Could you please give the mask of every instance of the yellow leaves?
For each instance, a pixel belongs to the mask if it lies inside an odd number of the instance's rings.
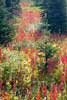
[[[7,82],[6,85],[10,85],[10,82]]]
[[[32,68],[31,63],[31,59],[32,55],[33,57],[37,56],[35,54],[35,50],[33,48],[31,51],[30,47],[27,52],[26,54],[25,52],[21,51],[22,55],[23,57],[24,55],[24,59],[22,61],[22,70],[24,74],[23,76],[23,80],[24,84],[30,84],[31,80],[31,78],[33,75],[35,79],[36,78],[38,77],[38,72],[37,65],[34,71]],[[30,54],[31,54],[31,55],[30,56]],[[33,67],[34,67],[34,66],[33,65]]]
[[[30,84],[31,80],[31,76],[26,76],[28,77],[24,77],[23,82],[24,80],[24,84]]]
[[[14,96],[14,100],[19,100],[17,96]]]
[[[38,71],[37,67],[33,72],[34,78],[37,78],[39,74]]]
[[[10,48],[6,48],[8,49],[3,49],[3,57],[5,54],[6,58],[9,58],[3,62],[5,62],[6,62],[6,65],[5,64],[5,63],[3,64],[6,66],[7,65],[9,69],[10,66],[11,70],[11,73],[9,77],[12,77],[10,76],[14,73],[12,72],[15,72],[15,76],[17,72],[21,74],[20,77],[21,75],[21,81],[23,81],[23,85],[24,83],[27,87],[31,82],[32,75],[35,79],[36,78],[38,77],[38,71],[36,63],[37,59],[37,55],[38,51],[34,48],[27,48],[23,50],[17,51],[19,50],[10,50]],[[9,87],[10,85],[9,80],[6,85]],[[17,84],[19,84],[19,81],[16,81]],[[17,76],[18,78],[18,73]],[[8,100],[10,100],[9,98]]]
[[[39,52],[38,55],[40,56],[44,56],[46,55],[42,52]]]
[[[54,47],[56,47],[58,45],[54,43],[53,46]]]
[[[6,93],[6,97],[5,95],[2,100],[11,100],[12,99],[12,95],[8,93]]]
[[[43,11],[38,7],[32,6],[30,7],[26,7],[22,9],[25,11],[30,11],[39,12]]]
[[[45,57],[40,57],[42,58],[38,57],[37,60],[37,61],[39,64],[43,62],[45,62]]]
[[[8,93],[6,91],[6,95],[1,99],[4,100],[13,100],[11,99],[15,100],[18,100],[18,97],[13,95],[14,94]]]
[[[30,60],[28,62],[28,59],[22,61],[22,66],[28,66],[29,68],[30,64],[29,62]]]

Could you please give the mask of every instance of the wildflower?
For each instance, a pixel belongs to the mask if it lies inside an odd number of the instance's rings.
[[[48,59],[48,72],[51,73],[58,64],[59,63],[57,57],[55,57],[51,59]]]
[[[28,54],[28,48],[25,47],[23,50],[25,54]]]
[[[43,89],[44,97],[47,97],[47,87],[44,85]]]
[[[67,82],[67,67],[65,70],[65,78]]]
[[[36,100],[41,100],[40,91],[40,89],[38,89],[38,94],[37,92]]]
[[[6,100],[11,100],[11,96],[12,98],[11,94],[7,93],[6,94]]]
[[[16,90],[16,80],[13,80],[13,89],[15,93]]]
[[[61,82],[64,82],[65,78],[64,72],[63,74],[62,72],[60,79]]]
[[[54,86],[54,92],[53,99],[56,100],[57,100],[58,95],[58,91],[56,83]]]
[[[36,63],[36,59],[38,58],[32,57],[31,58],[31,65],[34,65],[35,67]]]
[[[65,56],[61,56],[61,60],[64,65],[67,65],[67,55]]]
[[[2,86],[3,82],[4,81],[0,80],[0,89],[2,89]]]
[[[53,100],[53,95],[52,91],[50,91],[49,96],[50,100]]]
[[[17,41],[22,41],[23,40],[25,36],[25,32],[23,30],[19,29],[17,39]]]
[[[64,82],[60,82],[60,86],[59,87],[61,92],[63,92],[64,88]]]
[[[2,91],[2,97],[5,97],[6,96],[6,92],[4,91]]]
[[[15,95],[14,100],[18,100],[18,97],[16,96]]]

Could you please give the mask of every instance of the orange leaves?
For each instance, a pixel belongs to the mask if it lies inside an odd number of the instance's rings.
[[[36,100],[41,100],[40,91],[40,89],[38,89],[37,96],[36,95]]]
[[[19,29],[18,34],[16,39],[18,40],[16,41],[22,41],[23,40],[25,36],[25,32],[23,30]]]
[[[11,100],[11,94],[7,93],[3,91],[2,93],[2,97],[3,99],[1,100]]]
[[[53,85],[52,83],[52,87],[50,92],[49,93],[49,97],[48,96],[47,90],[48,92],[48,90],[46,86],[45,85],[38,88],[37,95],[36,96],[36,100],[41,100],[43,98],[41,98],[43,95],[42,93],[44,93],[44,95],[43,99],[44,97],[44,100],[47,100],[49,98],[49,99],[50,100],[57,100],[58,96],[58,89],[57,84],[54,83]]]
[[[29,22],[26,24],[31,23],[39,22],[41,18],[40,14],[41,13],[36,11],[32,10],[34,11],[23,11],[22,16],[23,17],[23,21],[27,22],[25,21]]]
[[[26,26],[28,29],[28,27],[32,26],[29,24],[34,24],[35,25],[39,23],[41,19],[41,16],[39,11],[36,11],[32,10],[34,11],[28,10],[30,11],[23,11],[21,14],[21,18],[20,16],[21,19],[21,21],[20,26],[21,24],[23,29],[23,26],[25,30]],[[30,26],[29,26],[29,25],[30,25]]]
[[[51,90],[49,94],[50,100],[53,100],[53,94]]]
[[[22,2],[19,4],[21,8],[20,18],[16,20],[19,20],[19,25],[18,30],[19,30],[17,38],[17,41],[23,41],[23,40],[25,36],[25,39],[30,40],[33,41],[31,40],[35,40],[39,39],[39,36],[35,34],[38,34],[38,32],[36,32],[39,24],[40,24],[41,20],[41,12],[40,8],[33,6],[32,7],[32,3],[26,2]],[[21,30],[20,28],[21,26]],[[26,34],[27,33],[29,34]]]
[[[39,22],[41,18],[41,16],[40,11],[35,10],[37,9],[32,9],[31,11],[31,5],[33,5],[27,2],[23,2],[23,4],[21,1],[20,6],[24,8],[25,7],[30,7],[29,11],[28,9],[26,9],[21,12],[21,16],[24,24],[26,21],[27,25],[28,23],[32,23]],[[25,21],[25,22],[24,23],[24,21]]]
[[[38,55],[37,57],[38,53],[38,51],[34,48],[24,48],[23,50],[24,52],[29,58],[31,62],[32,63],[30,63],[32,68],[35,68]]]
[[[38,31],[33,31],[35,32],[31,31],[27,36],[27,40],[31,41],[29,40],[35,41],[41,38],[42,37],[42,33]]]
[[[50,100],[57,100],[58,94],[58,88],[56,84],[54,84],[53,83],[52,88],[49,94]]]
[[[19,100],[19,98],[12,93],[7,93],[9,92],[2,91],[2,99],[0,100],[10,100],[14,99],[15,100]]]
[[[37,56],[38,51],[34,48],[24,48],[23,50],[25,53],[26,54],[30,57],[28,58],[32,58],[33,56]]]

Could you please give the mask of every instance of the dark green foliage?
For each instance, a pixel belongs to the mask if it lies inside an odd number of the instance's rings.
[[[48,10],[48,22],[50,25],[51,33],[57,32],[56,33],[62,32],[62,27],[64,20],[62,10],[60,4],[61,6],[61,2],[58,2],[58,0],[54,1],[55,0],[53,0],[49,1],[48,5],[49,3]]]
[[[5,0],[5,3],[7,7],[11,7],[11,3],[13,3],[11,1],[13,0]]]
[[[18,4],[19,4],[20,0],[5,0],[5,4],[8,10],[10,11],[12,15],[19,15],[19,12],[18,12],[20,8]]]
[[[10,9],[11,5],[11,3],[12,2],[7,2],[10,1],[11,0],[6,0],[7,1],[6,3],[5,0],[3,0],[1,0],[0,3],[0,44],[6,44],[11,41],[13,36],[14,36],[15,32],[15,29],[12,22],[13,22],[14,18],[13,20],[13,17],[14,16]],[[11,9],[13,9],[12,7]],[[7,3],[8,3],[8,4],[7,5]],[[10,4],[9,5],[9,3],[10,3]],[[9,8],[8,9],[8,7],[9,7]]]
[[[19,2],[21,0],[5,0],[6,6],[8,7],[12,7],[13,5],[16,6]]]
[[[47,59],[53,57],[57,50],[56,47],[53,46],[53,44],[47,44],[45,47],[45,58]]]
[[[67,6],[65,2],[65,0],[64,1],[62,0],[44,0],[43,5],[43,9],[47,8],[46,9],[47,16],[46,20],[47,19],[48,26],[49,24],[48,28],[51,32],[52,33],[66,33],[67,32],[67,28],[65,27],[67,27],[67,23],[66,10]],[[45,17],[43,17],[44,21],[45,24]],[[44,13],[45,15],[45,11],[44,9]]]
[[[7,42],[11,41],[11,35],[10,37],[11,33],[13,33],[13,28],[11,24],[9,24],[9,20],[10,14],[4,6],[2,6],[4,5],[0,6],[0,44],[9,43]]]

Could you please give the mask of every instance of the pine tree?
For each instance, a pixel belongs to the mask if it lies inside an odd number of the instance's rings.
[[[13,36],[14,36],[15,31],[12,23],[11,20],[13,20],[12,14],[9,10],[7,6],[6,8],[6,4],[5,0],[1,0],[0,3],[0,44],[6,44],[11,41]]]
[[[67,5],[65,5],[65,1],[61,0],[44,0],[43,3],[43,8],[45,9],[46,7],[47,11],[47,17],[48,23],[50,26],[49,27],[49,31],[50,29],[51,33],[65,33],[67,30],[66,28],[67,24],[67,20],[66,13],[65,13]]]

